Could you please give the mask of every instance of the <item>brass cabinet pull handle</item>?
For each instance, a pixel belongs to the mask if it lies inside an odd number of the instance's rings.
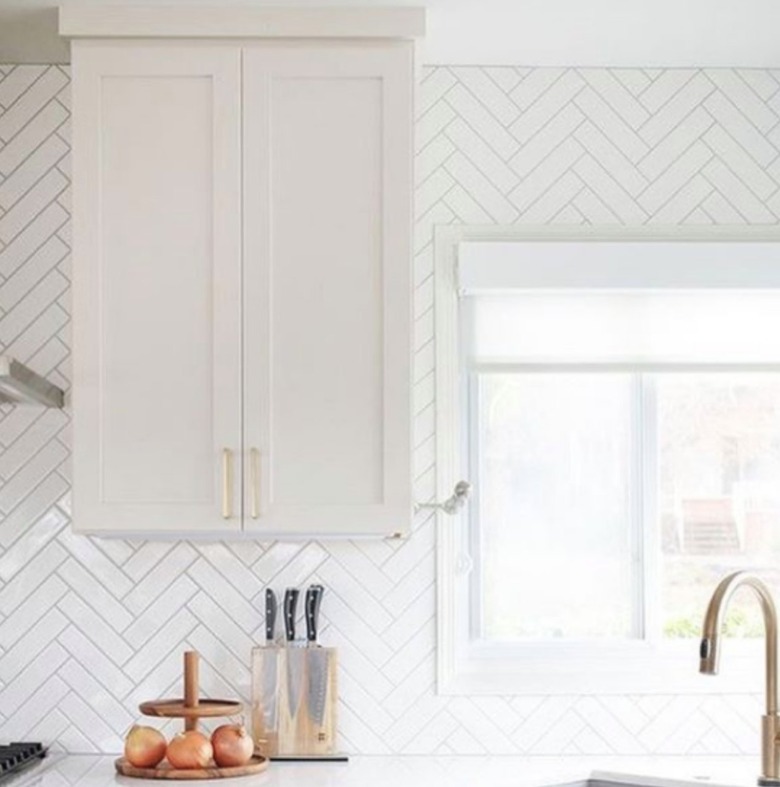
[[[260,451],[256,448],[250,448],[250,471],[251,475],[250,484],[251,489],[250,494],[251,499],[250,506],[250,514],[253,519],[257,519],[259,515],[260,479],[259,469],[260,457]]]
[[[232,451],[225,447],[222,452],[222,518],[229,519],[232,515],[232,491],[233,483],[232,478],[233,474],[232,461]]]

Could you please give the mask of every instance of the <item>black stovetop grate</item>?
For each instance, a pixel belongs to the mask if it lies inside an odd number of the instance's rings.
[[[18,742],[5,745],[0,745],[0,780],[23,767],[27,764],[45,757],[46,751],[42,743],[34,742]]]

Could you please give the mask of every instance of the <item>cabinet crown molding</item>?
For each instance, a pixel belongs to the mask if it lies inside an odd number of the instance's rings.
[[[425,30],[425,9],[420,7],[385,7],[371,8],[343,7],[311,8],[152,6],[109,6],[93,4],[69,3],[59,7],[59,34],[67,38],[283,38],[330,38],[411,39],[424,36]]]

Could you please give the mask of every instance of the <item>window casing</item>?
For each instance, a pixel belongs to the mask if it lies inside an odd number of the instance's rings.
[[[717,316],[743,294],[753,301],[744,316],[749,320],[771,319],[777,312],[780,267],[776,233],[688,234],[677,231],[657,232],[507,231],[503,234],[465,227],[440,229],[437,235],[437,393],[439,400],[439,481],[443,492],[460,474],[474,481],[474,497],[459,523],[440,517],[439,686],[444,693],[565,693],[755,691],[755,661],[758,653],[755,642],[730,642],[721,681],[696,674],[696,640],[666,642],[661,635],[659,529],[646,524],[657,521],[658,496],[647,491],[657,489],[657,386],[660,375],[699,371],[707,374],[780,370],[780,354],[773,341],[751,342],[748,358],[739,343],[724,344]],[[483,564],[479,525],[473,518],[481,509],[478,457],[480,395],[485,379],[503,375],[532,378],[556,375],[624,380],[630,412],[626,482],[632,491],[625,505],[627,571],[630,575],[627,621],[623,636],[550,638],[549,633],[519,638],[486,637],[479,592]],[[496,317],[495,302],[520,297],[531,303],[563,301],[568,311],[577,295],[586,293],[600,303],[593,309],[584,298],[582,326],[588,314],[607,316],[603,323],[579,331],[573,342],[566,332],[518,330],[544,324],[544,309],[527,309],[515,327],[505,313],[493,332],[494,346],[476,346],[473,314],[483,307],[488,322]],[[654,346],[636,325],[624,327],[642,299],[652,293],[656,303],[638,307],[643,314],[669,314],[672,329]],[[686,314],[675,314],[675,299],[686,298],[685,308],[690,309],[692,291],[699,291],[697,324],[710,326],[695,343],[674,341]],[[545,279],[544,263],[570,255],[577,269],[553,265]],[[598,335],[613,336],[623,320],[618,339],[633,338],[632,342],[598,343]],[[519,351],[505,341],[519,332],[530,339]],[[742,260],[741,270],[734,270],[734,257]],[[649,267],[661,254],[665,264]],[[480,280],[480,261],[489,273]],[[600,286],[589,285],[594,276]]]

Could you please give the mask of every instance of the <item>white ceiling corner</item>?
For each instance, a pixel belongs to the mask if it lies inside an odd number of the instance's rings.
[[[426,0],[335,0],[274,0],[265,3],[248,0],[131,0],[131,4],[320,6],[335,5],[425,5],[428,10],[428,33],[421,50],[425,64],[560,66],[717,67],[780,67],[780,4],[773,0]],[[0,0],[0,62],[67,62],[69,46],[57,36],[56,4],[51,0]],[[105,4],[128,4],[128,0],[101,0]]]

